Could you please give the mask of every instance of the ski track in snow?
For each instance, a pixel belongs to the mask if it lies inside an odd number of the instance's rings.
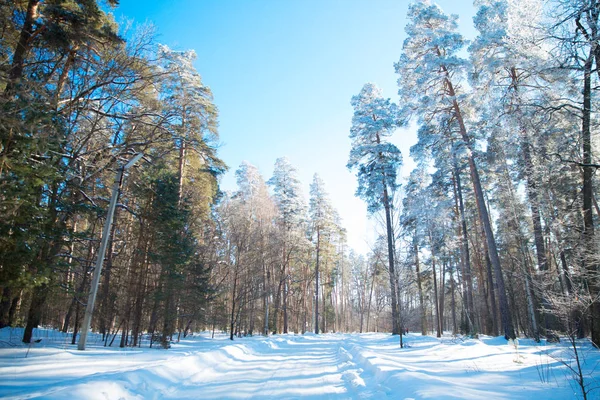
[[[486,338],[465,341],[416,335],[405,338],[408,347],[400,350],[398,339],[387,334],[356,334],[296,335],[291,334],[237,339],[232,342],[222,337],[211,339],[201,336],[183,340],[168,351],[148,348],[134,349],[103,348],[98,344],[90,346],[85,352],[76,351],[74,346],[46,341],[46,345],[33,346],[26,359],[27,345],[0,348],[0,397],[19,399],[163,399],[387,399],[555,399],[576,398],[577,389],[561,363],[548,357],[548,353],[561,354],[565,348],[523,341],[518,353],[501,338]],[[585,349],[587,377],[593,386],[600,384],[600,356],[597,350]],[[6,338],[6,330],[1,330],[0,339]],[[592,391],[591,399],[600,394]],[[548,376],[543,381],[539,374]]]

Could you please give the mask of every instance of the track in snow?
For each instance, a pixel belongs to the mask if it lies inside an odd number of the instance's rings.
[[[224,363],[213,366],[214,372],[207,376],[206,371],[201,371],[185,380],[179,389],[178,396],[193,397],[200,393],[205,399],[240,398],[272,398],[282,399],[297,398],[340,399],[373,397],[375,393],[370,393],[361,375],[362,369],[353,362],[353,357],[344,347],[344,337],[325,336],[283,336],[261,341],[251,346],[229,346],[225,350],[231,355]],[[382,398],[380,391],[376,398]]]
[[[9,362],[0,362],[0,373],[9,378],[7,383],[0,378],[0,396],[19,399],[39,398],[50,399],[78,398],[97,399],[146,399],[150,398],[231,399],[245,398],[278,399],[327,399],[386,398],[386,393],[378,389],[378,385],[365,382],[363,370],[354,360],[347,348],[351,343],[346,335],[282,335],[268,338],[254,337],[234,341],[201,339],[185,341],[168,351],[151,349],[120,351],[113,349],[94,348],[82,353],[66,347],[63,351],[52,348],[42,348],[32,351],[28,359],[22,359],[19,350],[13,350],[14,358]]]
[[[483,337],[479,340],[447,337],[441,339],[411,334],[406,338],[407,348],[399,349],[398,338],[385,334],[276,335],[269,337],[249,337],[233,341],[226,340],[224,335],[214,339],[201,336],[185,339],[168,350],[141,348],[103,348],[99,342],[92,345],[83,353],[75,350],[66,337],[45,336],[41,344],[30,349],[12,340],[19,333],[5,330],[0,330],[0,339],[10,347],[0,347],[0,396],[15,399],[246,399],[250,398],[271,399],[445,399],[478,400],[482,398],[513,400],[578,398],[577,388],[562,361],[569,360],[569,343],[549,344],[522,339],[518,350],[502,338]],[[590,399],[600,393],[600,353],[586,340],[579,344],[587,386],[592,390]]]

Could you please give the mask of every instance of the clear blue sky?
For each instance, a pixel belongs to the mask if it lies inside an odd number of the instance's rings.
[[[178,50],[194,49],[198,56],[196,66],[204,81],[212,90],[219,113],[221,146],[218,153],[231,169],[221,181],[222,190],[236,189],[234,173],[244,159],[260,168],[265,179],[270,179],[276,157],[287,156],[298,170],[308,199],[308,187],[315,172],[321,175],[347,230],[350,247],[364,254],[373,238],[373,224],[368,222],[365,203],[354,197],[356,178],[345,167],[350,147],[349,132],[352,114],[350,98],[359,92],[365,82],[374,82],[382,88],[385,96],[397,102],[397,87],[393,64],[399,57],[405,35],[406,15],[409,2],[403,0],[182,0],[160,1],[123,0],[114,13],[118,20],[124,18],[153,23],[158,30],[160,42]],[[462,30],[467,37],[473,37],[472,18],[474,10],[469,0],[445,0],[437,2],[447,13],[458,13]],[[405,160],[402,174],[407,175],[413,165],[409,157],[409,147],[417,141],[414,132],[402,130],[396,133],[393,140],[400,148]]]

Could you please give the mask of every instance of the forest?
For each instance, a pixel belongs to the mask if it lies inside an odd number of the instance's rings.
[[[349,102],[354,112],[347,140],[352,144],[347,167],[356,173],[358,193],[378,227],[377,238],[366,255],[349,248],[343,222],[328,195],[326,183],[315,173],[306,198],[295,167],[285,156],[276,160],[272,177],[264,177],[254,165],[227,166],[219,154],[219,114],[210,88],[203,83],[193,50],[179,51],[158,43],[156,29],[145,25],[119,26],[112,15],[119,0],[20,0],[0,2],[0,326],[24,327],[23,343],[32,342],[34,329],[44,327],[70,333],[74,345],[80,335],[91,288],[97,286],[90,331],[101,333],[105,346],[169,346],[196,331],[228,332],[229,337],[285,333],[380,332],[402,333],[485,335],[555,340],[588,337],[600,347],[600,269],[598,229],[600,214],[595,187],[599,120],[596,96],[600,81],[600,3],[596,0],[475,0],[477,37],[469,43],[458,30],[457,17],[427,0],[416,0],[408,6],[406,38],[399,46],[398,61],[389,67],[398,78],[398,98],[386,99],[376,85],[368,82]],[[403,129],[417,129],[418,142],[404,155],[390,140]],[[237,191],[221,191],[219,178],[230,168],[236,168]],[[411,156],[418,166],[405,178],[399,175],[402,159]],[[98,264],[102,268],[96,282],[93,277]],[[114,216],[108,210],[114,197]]]

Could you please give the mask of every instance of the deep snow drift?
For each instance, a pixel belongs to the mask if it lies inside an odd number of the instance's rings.
[[[59,399],[152,399],[156,398],[231,399],[243,398],[382,399],[562,399],[581,398],[580,390],[565,363],[575,367],[568,342],[549,345],[522,339],[516,348],[502,338],[460,339],[448,336],[441,339],[413,334],[404,337],[407,348],[399,349],[398,338],[385,334],[278,335],[267,338],[261,337],[241,338],[231,342],[223,335],[213,339],[204,334],[185,339],[168,350],[143,348],[104,348],[99,342],[89,344],[86,351],[78,351],[63,334],[53,331],[35,330],[35,337],[43,340],[31,347],[19,343],[21,330],[6,328],[0,331],[0,397]],[[587,388],[599,387],[600,382],[600,353],[586,341],[579,344]],[[589,398],[600,398],[600,388],[590,392]]]

